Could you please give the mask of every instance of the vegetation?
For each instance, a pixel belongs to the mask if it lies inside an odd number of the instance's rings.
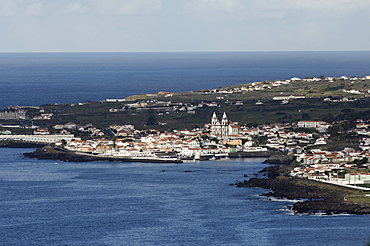
[[[229,119],[240,124],[254,125],[279,122],[284,123],[305,120],[321,120],[329,122],[342,121],[352,122],[356,119],[370,119],[370,98],[366,98],[369,80],[358,80],[354,81],[338,79],[334,82],[323,81],[315,82],[299,81],[269,89],[249,91],[241,90],[231,93],[215,93],[215,91],[208,90],[174,93],[170,98],[164,93],[138,95],[127,98],[125,102],[88,102],[78,105],[59,104],[42,106],[46,113],[53,113],[53,119],[34,122],[34,124],[47,127],[57,124],[63,124],[71,122],[81,125],[91,124],[99,128],[104,128],[112,124],[132,124],[139,129],[147,129],[154,128],[162,131],[176,129],[191,129],[195,127],[200,127],[209,122],[213,112],[220,114],[227,112]],[[185,110],[173,109],[169,107],[159,107],[149,103],[144,107],[134,107],[127,105],[130,100],[144,100],[141,102],[158,101],[182,104]],[[293,95],[299,94],[304,95],[305,99],[290,100],[288,104],[283,104],[279,101],[271,100],[276,95],[282,94]],[[190,105],[197,106],[202,102],[217,102],[217,107],[204,106],[198,107],[191,113],[189,109]],[[243,84],[219,88],[218,91],[246,87],[251,84]],[[344,131],[348,126],[341,123],[332,128],[332,132]],[[359,90],[362,94],[351,94],[342,90]],[[120,109],[115,112],[110,111],[110,109]],[[323,100],[330,97],[331,101]],[[264,82],[266,85],[271,82]],[[31,114],[36,115],[37,111]],[[257,100],[261,104],[256,104]]]

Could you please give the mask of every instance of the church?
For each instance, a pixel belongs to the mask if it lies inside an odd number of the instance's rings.
[[[214,135],[218,136],[223,139],[224,139],[231,135],[235,135],[239,134],[239,126],[235,123],[229,121],[225,112],[223,114],[221,121],[219,121],[217,117],[215,112],[214,112],[212,117],[210,126],[211,134]]]

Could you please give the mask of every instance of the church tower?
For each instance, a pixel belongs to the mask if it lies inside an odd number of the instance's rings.
[[[229,122],[226,113],[224,113],[222,118],[221,121],[218,121],[217,117],[215,111],[211,119],[211,133],[214,135],[218,135],[222,138],[226,138],[229,134]]]
[[[211,124],[212,126],[217,124],[218,120],[215,112],[214,112],[212,117],[211,120]]]
[[[221,121],[218,121],[217,117],[215,112],[214,112],[211,119],[210,130],[211,130],[211,134],[217,136],[222,139],[225,139],[229,137],[227,136],[234,135],[238,135],[240,127],[239,128],[238,123],[234,123],[228,120],[226,113],[224,111]]]
[[[223,114],[221,125],[224,125],[222,126],[227,125],[228,125],[228,119],[225,112]]]
[[[229,124],[227,116],[225,112],[224,112],[221,122],[221,138],[224,138],[228,136],[229,135],[228,132],[228,128]]]

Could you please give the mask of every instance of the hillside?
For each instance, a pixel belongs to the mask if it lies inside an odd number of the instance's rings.
[[[44,126],[73,122],[79,125],[92,124],[97,127],[106,127],[112,124],[133,124],[137,129],[154,128],[159,130],[188,129],[196,127],[201,127],[208,123],[213,112],[219,113],[227,112],[230,120],[236,121],[240,124],[248,124],[253,125],[278,122],[296,122],[302,120],[323,120],[329,122],[340,120],[353,120],[359,118],[366,120],[370,118],[370,103],[368,89],[370,89],[370,78],[348,78],[307,78],[302,80],[276,81],[268,81],[237,85],[207,90],[176,93],[161,92],[154,94],[147,94],[131,96],[124,101],[116,102],[89,102],[73,105],[42,105],[43,113],[53,113],[53,118],[46,120],[33,120],[34,124]],[[300,99],[280,100],[273,100],[274,96],[299,95],[305,97]],[[30,118],[41,113],[36,110],[29,110]]]

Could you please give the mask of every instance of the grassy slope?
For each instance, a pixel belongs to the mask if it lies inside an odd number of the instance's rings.
[[[295,122],[304,119],[333,121],[337,120],[361,118],[370,118],[370,100],[363,95],[356,95],[342,92],[344,88],[366,91],[370,80],[353,82],[339,80],[335,82],[297,82],[261,91],[250,91],[241,93],[225,94],[206,94],[202,91],[175,93],[173,97],[167,98],[160,94],[155,96],[138,95],[127,99],[139,98],[156,99],[166,101],[189,103],[196,105],[200,102],[217,102],[221,107],[208,107],[198,108],[195,115],[182,112],[159,115],[157,111],[152,112],[158,122],[164,122],[166,126],[155,125],[145,126],[149,115],[147,110],[139,111],[135,109],[114,113],[109,112],[109,108],[122,108],[123,103],[108,103],[92,102],[88,104],[68,107],[64,105],[44,105],[44,109],[55,114],[54,120],[48,121],[39,121],[34,123],[44,126],[49,126],[60,123],[74,122],[81,125],[91,123],[97,127],[106,127],[112,124],[133,124],[138,128],[155,128],[162,130],[191,128],[209,123],[211,115],[215,111],[219,116],[226,111],[230,120],[239,122],[239,124],[255,124],[281,122]],[[273,96],[280,94],[304,94],[308,99],[295,100],[285,105],[281,105],[280,101],[271,100]],[[358,101],[337,103],[323,102],[324,97],[340,98],[347,97],[360,99]],[[244,105],[236,106],[231,104],[236,101],[243,101]],[[255,105],[256,100],[262,101],[264,105]],[[224,88],[242,87],[240,85],[236,85]],[[218,100],[217,97],[225,97]]]

